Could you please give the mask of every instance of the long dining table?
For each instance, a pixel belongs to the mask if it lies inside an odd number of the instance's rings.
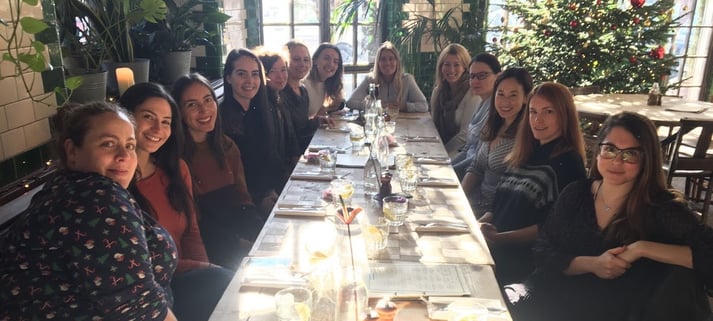
[[[322,128],[317,131],[308,150],[315,151],[329,147],[338,149],[336,173],[322,175],[318,164],[303,159],[298,163],[249,254],[244,260],[213,312],[209,321],[241,321],[276,320],[274,295],[279,289],[294,285],[308,286],[315,292],[311,312],[311,321],[336,320],[328,304],[336,302],[330,291],[320,291],[319,287],[325,287],[325,276],[356,265],[364,279],[369,297],[369,307],[373,308],[378,300],[389,296],[398,308],[394,320],[429,321],[428,303],[462,300],[488,308],[488,317],[482,320],[511,320],[494,274],[494,262],[465,195],[450,164],[447,154],[428,113],[401,113],[398,117],[390,154],[412,153],[420,176],[416,191],[410,195],[407,218],[404,225],[390,229],[385,250],[367,251],[365,243],[368,226],[383,216],[380,205],[364,188],[364,165],[369,153],[366,147],[359,151],[352,150],[347,127],[353,125],[338,120],[336,128]],[[351,205],[363,210],[349,227],[336,218],[336,204],[325,198],[331,179],[337,177],[352,181],[354,189]],[[465,226],[465,230],[447,231],[418,230],[429,222],[451,222],[458,226]],[[331,256],[339,257],[336,261],[343,262],[345,257],[351,257],[351,265],[340,264],[318,267]],[[401,192],[396,174],[392,179],[393,193]],[[324,249],[317,257],[310,247]],[[443,313],[437,319],[447,319]]]
[[[658,126],[666,126],[671,127],[676,126],[680,123],[680,119],[684,117],[702,119],[713,120],[713,103],[668,96],[661,97],[661,105],[647,105],[648,95],[640,94],[590,94],[588,95],[576,95],[574,98],[577,109],[581,116],[585,116],[610,115],[622,111],[626,111],[635,112],[648,117]]]

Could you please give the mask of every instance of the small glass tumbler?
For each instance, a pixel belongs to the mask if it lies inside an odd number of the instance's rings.
[[[335,179],[330,182],[330,189],[332,197],[333,202],[337,208],[341,208],[340,196],[346,205],[350,207],[351,203],[352,197],[354,193],[354,186],[352,181],[347,179],[339,178],[340,179]]]
[[[407,168],[399,171],[399,182],[403,193],[411,195],[416,191],[418,180],[418,170],[415,168]]]
[[[366,137],[365,139],[365,134],[363,129],[358,127],[354,127],[350,129],[350,133],[349,137],[351,142],[352,150],[354,152],[356,152],[361,151],[365,143]]]
[[[389,222],[389,226],[399,226],[403,225],[406,217],[406,213],[408,209],[408,198],[402,195],[390,195],[392,196],[387,196],[382,199],[383,203],[383,212],[384,216]]]
[[[334,176],[336,174],[337,152],[335,149],[323,149],[318,152],[319,156],[320,166],[320,170],[322,173]]]
[[[278,321],[310,321],[311,317],[312,301],[312,292],[308,288],[300,287],[291,287],[280,290],[274,296],[276,307],[276,314]]]
[[[364,234],[364,238],[366,243],[367,254],[369,258],[373,258],[377,257],[380,251],[386,248],[388,242],[389,226],[389,221],[383,217],[379,217],[376,222],[367,225],[366,230]]]

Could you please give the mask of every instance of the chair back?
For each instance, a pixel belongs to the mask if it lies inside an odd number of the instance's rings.
[[[599,140],[598,134],[602,126],[608,117],[609,115],[605,113],[592,113],[579,111],[578,114],[585,144],[586,160],[587,164],[586,165],[589,169],[594,163],[594,151],[598,149],[597,144]]]
[[[669,156],[669,160],[668,182],[670,183],[673,176],[681,176],[675,172],[690,171],[698,171],[713,174],[713,155],[709,155],[708,152],[711,147],[711,141],[713,137],[713,120],[706,120],[687,118],[682,118],[680,122],[680,127],[676,137],[673,149]],[[692,140],[687,144],[684,138],[689,132],[701,130],[697,138]],[[704,173],[700,173],[700,176],[704,176]]]

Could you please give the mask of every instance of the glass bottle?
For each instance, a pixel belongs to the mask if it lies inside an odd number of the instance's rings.
[[[381,167],[376,157],[369,157],[369,158],[364,168],[363,181],[364,191],[367,196],[372,197],[377,195],[379,190],[379,185],[378,180],[380,176],[378,173]],[[370,149],[374,149],[371,146]]]
[[[655,82],[652,85],[648,95],[648,99],[647,104],[650,105],[661,105],[661,94],[659,86],[659,84]]]
[[[361,321],[367,319],[368,307],[368,293],[360,267],[346,266],[342,266],[337,272],[336,289],[335,312],[333,320],[348,321]]]
[[[372,144],[376,136],[377,129],[376,118],[378,114],[376,105],[377,101],[376,94],[376,85],[373,83],[369,83],[369,94],[365,97],[363,105],[364,105],[364,113],[365,123],[364,128],[366,140],[366,144]]]

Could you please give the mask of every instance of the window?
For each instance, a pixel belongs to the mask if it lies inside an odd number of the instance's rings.
[[[352,91],[364,78],[371,68],[376,50],[380,44],[376,23],[376,9],[361,6],[354,22],[343,30],[341,36],[336,33],[337,26],[334,22],[337,18],[332,14],[344,3],[349,3],[353,1],[345,0],[263,0],[261,4],[262,24],[261,43],[270,46],[280,46],[293,38],[306,42],[312,54],[321,42],[331,42],[340,48],[345,68],[344,81],[345,97],[349,97]]]
[[[675,32],[669,44],[669,52],[676,56],[680,56],[678,68],[671,74],[670,81],[684,80],[681,87],[675,92],[667,92],[667,95],[676,95],[691,99],[699,99],[701,95],[706,90],[702,88],[707,64],[710,69],[711,54],[709,50],[713,36],[713,0],[683,0],[676,2],[672,16],[677,17],[688,12],[688,14],[679,21],[680,25]]]

